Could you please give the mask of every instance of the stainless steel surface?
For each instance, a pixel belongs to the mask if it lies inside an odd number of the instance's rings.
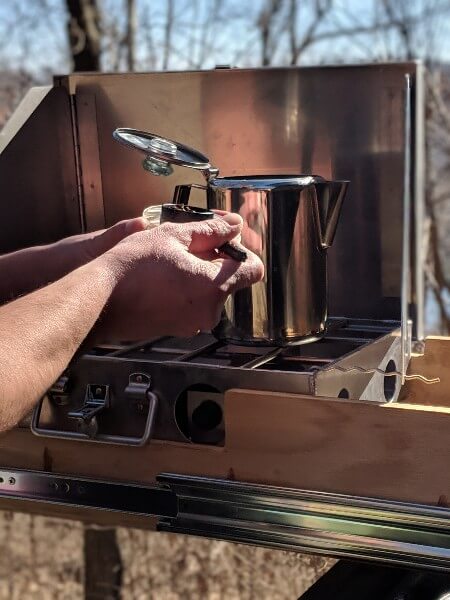
[[[80,199],[78,195],[70,99],[65,90],[59,87],[46,90],[31,90],[20,105],[2,134],[0,142],[0,186],[2,198],[2,226],[0,236],[0,255],[23,247],[51,242],[81,231]]]
[[[405,155],[404,164],[403,214],[402,241],[402,260],[401,283],[401,363],[400,367],[401,373],[401,382],[403,386],[405,381],[406,371],[410,356],[410,342],[409,311],[410,291],[411,287],[410,282],[411,275],[410,262],[410,239],[411,217],[411,77],[408,73],[405,77],[405,102],[404,151]]]
[[[157,479],[177,495],[178,511],[174,517],[160,519],[158,530],[225,539],[237,542],[338,557],[363,559],[413,567],[424,567],[447,571],[450,567],[450,509],[317,492],[297,490],[198,477],[164,474]]]
[[[350,398],[376,402],[397,402],[401,387],[401,373],[400,369],[402,352],[402,348],[399,330],[395,330],[392,335],[389,346],[384,343],[383,338],[376,339],[362,348],[356,348],[338,361],[328,363],[316,374],[314,391],[317,395],[322,396]]]
[[[327,316],[327,248],[331,245],[348,182],[326,182],[306,177],[293,184],[291,176],[285,178],[278,176],[276,185],[270,178],[257,177],[238,178],[239,185],[234,185],[234,178],[210,180],[207,191],[208,209],[219,209],[239,213],[243,219],[242,244],[260,257],[265,267],[264,280],[250,287],[236,292],[227,299],[221,321],[214,332],[220,339],[226,339],[238,343],[260,343],[281,345],[324,333]],[[256,178],[259,184],[253,188],[252,182]]]
[[[144,486],[126,482],[112,482],[44,472],[0,468],[0,497],[35,502],[89,508],[158,517],[158,530],[210,537],[244,543],[344,558],[362,559],[406,566],[448,571],[450,567],[450,512],[448,508],[302,490],[175,474],[162,474],[157,479],[157,486]]]
[[[412,322],[412,335],[414,342],[414,348],[418,353],[423,352],[425,333],[425,314],[424,310],[425,302],[425,271],[424,267],[428,250],[426,242],[425,195],[426,180],[425,169],[425,126],[426,103],[425,98],[425,66],[419,63],[416,68],[416,73],[412,74],[411,89],[411,99],[412,103],[411,118],[413,125],[411,132],[412,137],[411,144],[411,157],[412,161],[411,170],[412,187],[411,192],[411,277],[411,291],[410,306]]]
[[[97,122],[106,224],[141,213],[146,206],[170,201],[174,185],[186,182],[186,170],[176,168],[171,178],[150,178],[132,154],[111,139],[111,131],[125,124],[159,133],[162,137],[182,140],[199,149],[215,164],[220,165],[222,176],[275,173],[320,173],[330,179],[348,179],[352,182],[330,258],[329,314],[380,319],[400,319],[401,241],[404,141],[404,75],[412,74],[413,112],[413,221],[422,214],[423,192],[420,175],[423,164],[423,121],[422,67],[415,63],[386,64],[337,67],[208,71],[187,73],[83,74],[57,79],[71,94],[90,93],[96,96]],[[423,308],[421,263],[422,223],[413,223],[412,258],[414,269],[413,310],[420,322]],[[204,183],[201,174],[194,175],[197,183]],[[238,111],[235,100],[238,96],[240,100]]]

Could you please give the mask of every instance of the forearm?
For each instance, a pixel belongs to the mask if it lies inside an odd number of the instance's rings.
[[[86,262],[86,258],[82,252],[73,252],[74,247],[81,236],[75,236],[54,244],[28,248],[0,256],[0,304],[29,293],[39,288],[55,281],[63,277]]]
[[[13,426],[31,410],[33,406],[64,370],[79,347],[99,318],[116,284],[114,272],[106,258],[101,257],[70,273],[62,279],[48,286],[12,302],[0,308],[0,430],[5,430]]]

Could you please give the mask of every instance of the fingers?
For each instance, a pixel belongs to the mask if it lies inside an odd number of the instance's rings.
[[[108,243],[112,243],[114,245],[126,237],[135,233],[146,230],[146,222],[142,217],[126,220],[119,222],[108,229],[104,231],[103,236],[107,241]]]
[[[123,221],[125,230],[125,236],[131,235],[138,232],[146,230],[147,226],[146,220],[142,216],[137,218],[129,219],[130,220]]]
[[[242,218],[239,214],[220,210],[216,210],[211,211],[213,212],[218,216],[219,216],[224,220],[230,225],[239,225],[242,227],[243,223],[243,219]]]
[[[215,278],[215,283],[224,293],[229,294],[243,288],[248,287],[262,280],[264,276],[264,267],[262,262],[253,252],[248,252],[248,256],[245,262],[239,263],[229,258],[222,259],[220,268]]]
[[[163,224],[159,229],[168,233],[176,238],[193,254],[201,254],[218,248],[225,243],[231,241],[239,235],[241,230],[241,222],[236,222],[230,225],[225,219],[221,218],[198,222],[187,223],[182,225],[177,225],[169,223]]]
[[[236,219],[231,218],[232,224],[227,221],[232,213],[226,213],[227,218],[216,219],[200,222],[194,222],[182,225],[166,224],[159,229],[166,228],[166,232],[180,240],[189,251],[193,259],[184,258],[196,267],[192,269],[193,273],[204,275],[208,274],[209,278],[214,280],[215,285],[225,294],[247,287],[261,280],[264,276],[264,267],[262,261],[252,252],[247,251],[247,260],[241,263],[215,251],[226,242],[231,241],[237,246],[241,246],[236,242],[236,237],[240,233],[242,222],[240,218]]]
[[[133,218],[135,219],[125,220],[120,222],[105,230],[92,234],[93,237],[89,239],[90,249],[90,254],[95,257],[106,252],[125,238],[135,233],[143,231],[146,229],[146,221],[142,218]]]

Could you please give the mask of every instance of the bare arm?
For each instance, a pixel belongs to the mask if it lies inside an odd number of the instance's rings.
[[[59,281],[12,302],[0,308],[0,432],[13,426],[30,411],[35,403],[58,377],[70,361],[74,354],[98,319],[114,288],[116,281],[112,270],[103,256],[72,272]]]
[[[165,224],[151,231],[143,231],[127,237],[104,254],[49,285],[0,307],[0,432],[10,428],[26,415],[65,369],[77,350],[91,332],[98,339],[147,339],[155,335],[191,335],[201,329],[209,329],[217,323],[224,301],[229,293],[258,281],[263,275],[263,264],[251,252],[244,263],[237,263],[216,253],[215,249],[239,235],[241,224],[228,225],[223,219],[182,225]]]
[[[138,218],[120,222],[107,230],[73,236],[52,244],[28,248],[0,256],[0,304],[36,290],[65,276],[66,274],[101,255],[127,236],[145,228],[145,223],[142,219]]]

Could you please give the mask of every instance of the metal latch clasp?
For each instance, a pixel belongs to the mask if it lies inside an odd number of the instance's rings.
[[[92,438],[95,437],[98,431],[98,425],[96,417],[100,412],[109,407],[110,403],[110,393],[108,385],[100,385],[88,384],[85,397],[84,403],[79,410],[69,412],[68,417],[77,420],[78,430]]]
[[[58,406],[63,406],[67,404],[69,400],[69,376],[65,373],[57,380],[47,393],[51,401]]]

